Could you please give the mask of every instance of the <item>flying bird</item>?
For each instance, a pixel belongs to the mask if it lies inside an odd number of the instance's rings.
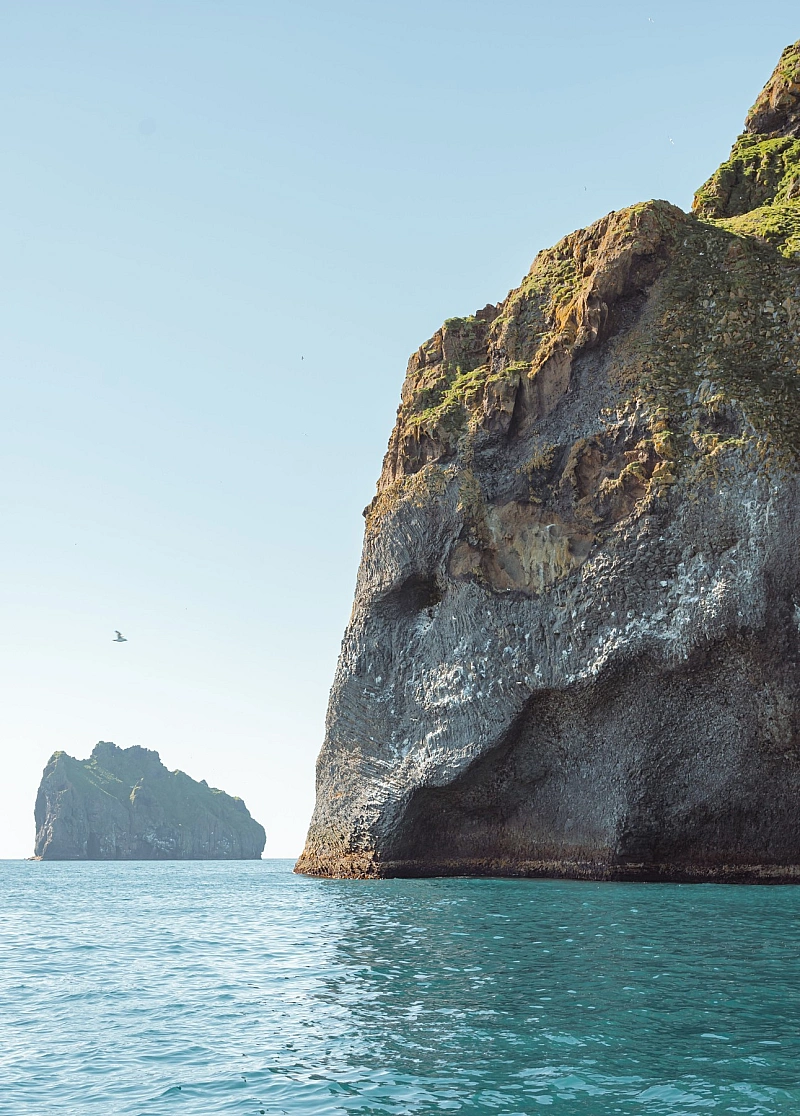
[[[115,629],[116,635],[115,639],[111,642],[125,642],[128,640],[123,636],[120,631],[116,630]]]

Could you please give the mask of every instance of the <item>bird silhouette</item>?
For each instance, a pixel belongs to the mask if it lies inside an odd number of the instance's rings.
[[[125,642],[128,640],[123,636],[119,630],[115,630],[116,634],[115,639],[111,642]]]

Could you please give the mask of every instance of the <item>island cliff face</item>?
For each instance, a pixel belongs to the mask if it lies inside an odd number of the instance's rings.
[[[75,760],[64,752],[54,752],[44,771],[35,806],[36,857],[47,860],[256,859],[260,859],[266,840],[264,828],[251,817],[244,802],[178,771],[169,772],[156,752],[139,747],[120,749],[110,742],[100,741],[86,761]]]
[[[317,804],[297,871],[333,877],[449,874],[552,875],[605,879],[800,880],[800,43],[786,49],[726,162],[697,193],[692,216],[664,201],[652,201],[611,214],[538,255],[525,279],[502,303],[447,323],[411,357],[376,497],[369,508],[355,600],[331,694],[326,736],[317,766]]]

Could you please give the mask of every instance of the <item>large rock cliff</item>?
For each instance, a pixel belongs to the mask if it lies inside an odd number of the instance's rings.
[[[44,771],[35,806],[36,837],[35,856],[47,860],[260,859],[265,843],[265,829],[250,816],[244,802],[178,771],[168,772],[157,752],[138,747],[120,749],[110,742],[100,741],[87,761],[79,761],[60,751],[53,754]]]
[[[411,357],[376,497],[366,512],[366,533],[352,616],[345,635],[317,769],[317,803],[298,871],[331,877],[476,873],[618,878],[764,880],[800,879],[800,124],[800,43],[786,50],[726,162],[697,194],[692,216],[660,200],[615,212],[538,255],[523,283],[498,305],[449,321]]]

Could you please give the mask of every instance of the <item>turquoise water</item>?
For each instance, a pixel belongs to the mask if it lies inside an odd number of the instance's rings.
[[[800,888],[593,884],[552,881],[462,880],[343,882],[295,878],[288,861],[244,863],[64,864],[0,862],[0,1110],[4,1116],[162,1114],[492,1113],[501,1116],[550,1110],[565,1116],[800,1113]]]

